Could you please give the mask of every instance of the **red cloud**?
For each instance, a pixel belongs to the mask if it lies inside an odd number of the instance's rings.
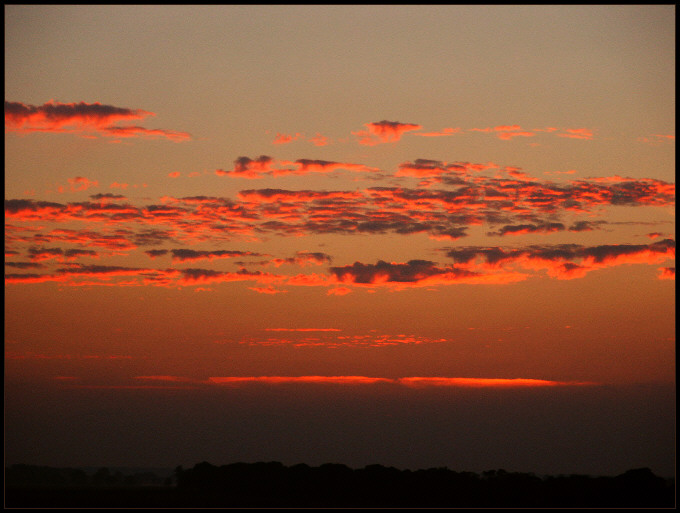
[[[461,132],[461,128],[445,128],[439,132],[428,132],[412,134],[414,135],[426,137],[434,137],[447,136],[454,135]]]
[[[263,155],[254,160],[244,156],[235,160],[233,169],[229,171],[226,171],[219,169],[214,172],[218,175],[235,176],[245,178],[259,178],[264,174],[270,174],[273,170],[274,163],[272,158],[268,156]]]
[[[329,144],[329,138],[320,134],[316,133],[318,134],[308,140],[317,146],[325,146]]]
[[[505,226],[504,233],[517,233],[524,224],[527,231],[544,231],[563,229],[556,217],[566,214],[592,213],[597,209],[608,205],[637,206],[667,206],[675,204],[675,185],[658,180],[615,177],[594,178],[558,183],[534,179],[514,168],[502,168],[511,178],[485,176],[477,172],[494,166],[490,164],[450,163],[423,159],[401,164],[398,174],[408,176],[429,177],[446,188],[375,187],[362,190],[329,191],[316,190],[255,189],[240,191],[237,200],[211,197],[163,198],[160,205],[135,206],[128,203],[103,201],[62,203],[17,199],[5,200],[5,218],[20,221],[59,222],[63,221],[100,222],[110,225],[125,224],[127,229],[117,231],[130,248],[151,241],[151,235],[155,243],[173,238],[188,243],[230,240],[258,234],[276,234],[281,235],[383,233],[411,234],[424,233],[433,238],[457,239],[465,236],[469,227],[486,223]],[[342,164],[301,160],[294,164],[310,173],[313,168],[330,169]],[[595,227],[576,220],[568,230],[577,231]],[[167,231],[158,230],[161,224]]]
[[[667,279],[674,280],[675,278],[675,267],[664,267],[660,269],[660,272],[659,279]]]
[[[303,135],[299,133],[297,133],[293,136],[286,134],[277,133],[277,134],[273,142],[273,144],[287,144],[298,139]]]
[[[459,162],[449,163],[426,159],[417,159],[413,162],[405,162],[399,165],[399,169],[394,176],[432,177],[434,177],[445,174],[453,176],[458,176],[463,180],[469,179],[472,173],[482,171],[486,169],[498,167],[494,163],[480,164],[475,164],[467,162]]]
[[[502,131],[497,134],[499,139],[505,140],[509,140],[515,137],[531,137],[535,136],[535,133],[526,131]]]
[[[262,254],[248,251],[226,250],[220,250],[206,251],[186,249],[174,249],[170,251],[173,260],[182,261],[193,261],[203,259],[232,258],[250,256],[267,256]],[[152,257],[161,256],[161,253],[158,253],[159,250],[151,250],[146,252]]]
[[[560,137],[563,137],[581,139],[585,139],[589,140],[593,138],[593,134],[591,130],[584,128],[578,129],[566,129],[566,133],[556,134]]]
[[[349,385],[386,383],[402,385],[410,387],[437,386],[460,387],[488,387],[497,388],[522,387],[586,386],[598,385],[593,382],[566,382],[536,379],[516,378],[463,378],[441,377],[407,377],[394,379],[381,377],[351,376],[244,376],[212,377],[208,378],[208,383],[233,386],[253,383],[276,384],[324,384]]]
[[[75,192],[87,190],[89,188],[98,186],[98,181],[92,181],[87,178],[83,177],[75,177],[73,178],[69,178],[68,181],[70,185],[70,190]],[[61,186],[57,188],[59,192],[64,192],[64,188],[65,187]]]
[[[342,331],[341,329],[333,328],[265,328],[265,331],[286,332],[338,332]]]
[[[303,159],[299,159],[295,161],[282,161],[276,162],[271,157],[263,155],[254,160],[247,157],[240,157],[235,161],[235,165],[232,170],[226,171],[219,169],[214,172],[218,175],[254,179],[261,178],[265,176],[304,175],[311,173],[327,173],[342,169],[357,172],[371,172],[378,171],[378,169],[359,164],[347,163],[319,160]]]
[[[51,101],[40,106],[28,105],[18,102],[11,102],[5,101],[5,124],[7,129],[11,131],[28,132],[63,132],[80,133],[95,132],[105,136],[124,137],[163,137],[176,141],[186,140],[191,137],[188,133],[158,129],[148,129],[137,126],[115,126],[111,124],[123,121],[138,120],[155,114],[144,110],[124,108],[101,104],[97,102],[90,104],[84,102],[76,103],[64,103]]]
[[[476,247],[458,248],[447,251],[447,255],[455,260],[457,267],[483,273],[489,270],[500,270],[516,264],[525,269],[538,270],[547,270],[548,274],[559,279],[570,279],[583,277],[589,271],[620,265],[635,264],[656,264],[675,257],[675,240],[666,239],[647,245],[633,245],[629,244],[613,245],[587,246],[568,244],[549,246],[529,246],[524,248]]]
[[[191,135],[185,132],[181,132],[177,131],[160,129],[148,129],[138,126],[122,126],[118,127],[105,127],[101,129],[103,134],[108,136],[125,138],[138,137],[156,138],[160,137],[169,139],[176,142],[181,142],[191,139]]]
[[[444,285],[459,283],[467,283],[504,284],[526,279],[527,275],[514,272],[493,272],[481,273],[450,265],[441,267],[433,262],[421,260],[414,260],[404,263],[388,263],[381,260],[374,264],[364,264],[356,261],[352,266],[330,267],[331,275],[340,283],[346,285],[381,286],[388,286],[398,289],[427,286]]]
[[[564,386],[572,386],[595,385],[595,383],[589,382],[564,382],[536,379],[512,378],[459,378],[437,377],[407,377],[398,379],[399,383],[412,387],[435,386],[470,387],[488,387],[497,388],[520,387],[541,387]]]
[[[379,122],[373,122],[365,124],[368,129],[351,133],[358,138],[359,144],[373,146],[378,144],[399,141],[404,133],[422,129],[422,126],[417,124],[403,123],[383,120]]]
[[[271,286],[263,287],[249,287],[251,291],[252,290],[259,293],[272,295],[282,293],[286,293],[289,291],[274,288],[270,285]]]
[[[308,252],[300,251],[293,257],[283,259],[281,258],[277,258],[270,261],[266,261],[261,264],[266,265],[271,264],[277,267],[286,264],[297,265],[303,267],[309,265],[323,265],[324,263],[328,263],[332,260],[330,256],[324,253],[318,252]]]
[[[64,127],[68,126],[80,128],[101,129],[113,123],[143,118],[154,115],[154,113],[141,110],[116,107],[99,103],[88,104],[83,102],[77,103],[63,103],[51,101],[40,106],[28,105],[18,102],[5,101],[5,124],[11,129],[25,131],[59,131]]]
[[[388,378],[357,376],[257,376],[247,377],[212,377],[208,378],[209,382],[216,384],[229,385],[237,385],[247,383],[286,384],[286,383],[323,384],[372,384],[380,382],[389,382],[394,381]]]
[[[539,224],[507,225],[502,227],[498,232],[490,232],[486,235],[520,235],[530,233],[550,233],[559,231],[563,231],[567,228],[561,223],[541,223]]]
[[[341,286],[342,287],[337,287],[330,289],[327,291],[327,295],[334,295],[341,296],[349,294],[353,290],[347,287]]]

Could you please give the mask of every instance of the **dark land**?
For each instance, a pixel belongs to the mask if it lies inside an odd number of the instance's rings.
[[[658,477],[648,468],[631,469],[618,476],[561,475],[540,477],[530,473],[507,472],[501,469],[478,473],[452,471],[445,467],[410,471],[375,464],[359,469],[330,463],[315,467],[299,464],[288,467],[278,462],[239,463],[217,466],[203,461],[188,470],[178,466],[172,475],[158,475],[152,471],[127,473],[102,467],[94,471],[29,465],[15,465],[5,468],[5,508],[253,508],[495,508],[518,507],[675,508],[675,480]]]

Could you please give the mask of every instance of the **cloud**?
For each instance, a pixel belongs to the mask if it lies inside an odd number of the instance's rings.
[[[166,138],[175,142],[183,142],[191,139],[191,135],[189,133],[171,130],[159,129],[149,129],[138,126],[122,126],[118,127],[105,127],[101,129],[102,133],[108,136],[120,138],[145,137],[148,138]]]
[[[110,193],[97,193],[99,194],[90,195],[90,198],[94,200],[98,200],[102,202],[104,202],[112,200],[122,200],[126,199],[126,197],[122,195],[118,195]]]
[[[36,269],[45,268],[45,265],[37,262],[17,262],[5,261],[5,267],[13,267],[17,269]]]
[[[675,241],[670,239],[664,240],[646,245],[623,244],[611,245],[586,246],[574,244],[565,244],[545,246],[532,245],[521,248],[481,247],[461,247],[448,250],[446,254],[460,267],[482,273],[488,270],[510,269],[515,265],[525,269],[536,270],[546,270],[550,276],[560,279],[570,279],[583,277],[587,272],[608,267],[631,264],[656,264],[675,257]]]
[[[71,191],[74,192],[87,190],[89,188],[98,186],[98,181],[92,181],[87,178],[83,177],[68,178],[70,192]],[[58,187],[58,192],[62,193],[65,190],[63,186]]]
[[[353,376],[312,376],[240,376],[212,377],[208,378],[208,382],[213,384],[234,386],[257,383],[274,385],[285,384],[322,384],[345,385],[371,385],[379,383],[386,383],[414,387],[438,386],[455,387],[479,387],[498,388],[574,386],[592,386],[598,384],[593,382],[561,381],[555,381],[539,379],[515,378],[468,378],[446,377],[405,377],[396,379],[381,377]]]
[[[93,250],[72,249],[68,249],[64,251],[64,257],[69,260],[84,257],[98,258],[99,256],[97,252]]]
[[[484,128],[472,128],[467,130],[471,131],[489,133],[495,133],[500,140],[509,140],[515,137],[531,137],[535,136],[534,131],[530,131],[522,130],[520,125],[502,125],[491,128],[490,127]]]
[[[560,137],[570,138],[591,140],[593,138],[593,134],[591,130],[584,128],[580,128],[578,129],[566,129],[565,132],[567,133],[556,134]]]
[[[116,122],[141,119],[155,114],[139,109],[132,109],[103,105],[97,102],[90,104],[84,102],[76,103],[63,103],[51,101],[40,106],[28,105],[18,102],[5,101],[5,124],[11,128],[24,131],[42,130],[51,131],[58,131],[66,126],[100,129]]]
[[[660,272],[659,279],[667,279],[674,280],[675,278],[675,267],[664,267],[660,269]]]
[[[384,120],[379,122],[373,122],[365,124],[368,129],[351,133],[357,137],[359,144],[364,145],[372,146],[383,143],[397,142],[401,139],[402,135],[410,131],[414,131],[422,129],[422,125],[407,123],[402,123],[395,121],[388,121]]]
[[[286,134],[277,133],[276,137],[275,138],[272,143],[275,144],[287,144],[294,141],[299,139],[303,135],[297,132],[294,136]]]
[[[411,387],[439,386],[454,387],[486,387],[490,388],[539,387],[570,386],[583,386],[594,385],[597,383],[589,382],[565,382],[537,379],[515,378],[459,378],[437,377],[407,377],[398,379],[398,383]]]
[[[160,204],[134,205],[126,201],[110,201],[102,196],[95,201],[60,203],[22,199],[5,199],[5,214],[8,221],[101,223],[108,227],[123,224],[125,229],[115,230],[116,236],[127,248],[173,240],[194,244],[210,241],[252,240],[265,235],[297,236],[313,234],[427,234],[430,238],[455,240],[466,236],[469,227],[486,224],[505,227],[501,234],[546,233],[565,225],[560,218],[564,216],[592,215],[609,206],[672,206],[675,202],[675,185],[661,180],[624,178],[617,176],[589,178],[557,183],[533,178],[513,167],[504,167],[491,177],[483,173],[496,165],[418,159],[400,164],[398,174],[428,179],[431,185],[439,183],[441,188],[377,187],[352,190],[318,190],[250,189],[240,191],[236,199],[202,196],[179,198],[163,197]],[[334,169],[345,164],[301,159],[288,169]],[[568,229],[575,232],[599,226],[601,222],[574,219]],[[258,164],[267,166],[269,157],[261,157]]]
[[[577,221],[568,228],[568,230],[573,232],[590,231],[594,230],[599,229],[599,225],[606,224],[608,223],[605,221]]]
[[[586,128],[572,129],[562,129],[551,127],[541,129],[523,130],[521,125],[501,125],[493,127],[479,128],[471,128],[467,130],[470,131],[494,134],[501,140],[509,140],[515,137],[534,137],[537,132],[555,133],[562,130],[562,133],[555,134],[562,137],[581,139],[592,139],[593,135],[592,131]]]
[[[318,133],[313,137],[308,140],[313,143],[316,146],[325,146],[329,144],[330,142],[329,138]]]
[[[63,254],[63,250],[60,248],[51,248],[33,247],[29,247],[28,251],[28,255],[31,260],[35,261],[39,261],[51,259],[61,257]]]
[[[7,130],[21,132],[51,132],[78,133],[85,134],[92,132],[111,137],[163,137],[176,141],[181,141],[189,139],[190,135],[184,132],[158,129],[148,129],[137,126],[112,126],[115,122],[139,120],[156,114],[144,110],[124,108],[101,104],[97,102],[89,104],[84,102],[74,103],[64,103],[51,101],[39,106],[24,104],[20,102],[13,102],[5,101],[5,125]]]
[[[215,173],[219,176],[228,176],[246,178],[259,178],[263,175],[270,174],[273,172],[273,167],[275,164],[271,156],[262,155],[255,160],[245,156],[239,157],[234,161],[234,168],[228,172],[221,169],[216,170]]]
[[[673,135],[653,134],[647,137],[641,137],[637,139],[640,142],[646,143],[652,146],[658,146],[662,144],[668,143],[673,144],[675,140],[675,136]]]
[[[336,287],[332,288],[327,291],[327,295],[331,295],[342,296],[346,295],[352,292],[352,289],[342,286],[340,287]]]
[[[253,376],[231,377],[209,377],[208,381],[215,384],[224,385],[237,385],[249,383],[284,384],[296,383],[311,384],[338,384],[343,385],[372,384],[382,382],[391,382],[392,380],[386,378],[359,376],[318,376],[312,375],[310,376]]]
[[[169,253],[169,250],[165,249],[151,249],[153,250],[148,250],[144,252],[151,258],[155,258],[163,256]]]
[[[339,332],[343,330],[336,328],[265,328],[264,331],[285,332]]]
[[[359,262],[347,266],[337,267],[331,267],[330,271],[338,283],[346,285],[389,286],[399,289],[417,286],[429,286],[459,283],[493,283],[500,284],[524,280],[527,276],[519,273],[496,272],[484,274],[450,265],[444,266],[439,266],[434,262],[422,260],[412,260],[405,263],[390,263],[380,260],[375,264],[366,264]]]
[[[263,155],[254,160],[247,157],[240,157],[235,160],[233,169],[226,171],[219,169],[214,172],[219,176],[226,176],[253,179],[262,178],[266,176],[305,175],[312,173],[329,173],[338,170],[347,170],[357,172],[374,172],[380,170],[365,165],[312,159],[299,159],[295,161],[276,161],[271,157]]]
[[[448,163],[440,161],[425,159],[417,159],[413,162],[405,162],[399,165],[399,169],[394,176],[430,177],[439,176],[445,174],[452,176],[460,176],[462,185],[473,173],[496,167],[493,163],[485,164],[474,164],[467,162],[460,162]]]
[[[532,233],[549,233],[566,230],[564,224],[560,223],[543,223],[539,224],[505,225],[497,232],[488,232],[487,235],[491,236],[518,235]]]
[[[188,261],[193,261],[203,259],[232,258],[250,256],[256,256],[258,257],[266,255],[259,253],[247,251],[225,250],[204,251],[187,249],[173,249],[169,251],[172,255],[172,259],[183,262]],[[159,252],[153,255],[156,256],[161,256]]]
[[[273,295],[281,293],[287,293],[288,291],[280,289],[277,289],[272,286],[269,286],[265,287],[249,287],[249,289],[262,294],[266,294]]]
[[[269,261],[261,262],[262,265],[274,265],[278,267],[285,264],[296,265],[303,267],[310,265],[322,265],[326,263],[329,263],[333,260],[331,256],[322,252],[314,252],[298,251],[295,256],[287,258],[277,258]]]
[[[413,135],[427,137],[434,137],[449,136],[461,133],[461,128],[445,128],[438,132],[422,132],[413,134]]]
[[[285,280],[284,276],[275,275],[258,271],[253,272],[242,269],[236,272],[224,272],[207,269],[193,268],[178,271],[182,274],[178,284],[185,285],[192,285],[200,283],[219,282],[251,281],[268,284],[273,283],[279,283]]]

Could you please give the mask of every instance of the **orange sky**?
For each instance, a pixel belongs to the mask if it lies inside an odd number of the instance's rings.
[[[100,392],[119,408],[140,414],[160,393],[183,409],[190,401],[210,407],[217,396],[261,405],[247,410],[254,420],[274,395],[297,389],[300,403],[280,415],[282,425],[293,426],[324,397],[335,402],[338,392],[375,401],[407,397],[410,408],[463,396],[469,408],[485,392],[474,422],[483,422],[497,393],[526,407],[558,397],[577,409],[586,401],[623,400],[632,387],[675,387],[675,267],[674,8],[669,6],[196,6],[6,6],[5,129],[5,384],[9,385],[6,451],[18,462],[38,457],[12,437],[31,418],[34,438],[48,432],[47,412],[36,407],[27,389],[48,390],[58,404],[72,405],[80,431]],[[651,462],[638,455],[619,464],[668,467],[675,440],[664,439],[649,449]],[[58,449],[45,445],[44,463],[80,464],[75,441]],[[240,455],[243,459],[306,459],[304,451],[286,453],[284,443]],[[554,468],[609,472],[605,455],[583,463],[553,461]],[[624,429],[663,425],[675,416],[660,392],[660,419],[631,420]],[[174,440],[184,428],[173,420],[163,440]],[[425,451],[399,464],[429,465]],[[341,400],[336,415],[354,418],[350,404]],[[369,461],[374,454],[356,449],[352,461]],[[540,464],[519,456],[505,466]],[[327,457],[344,458],[318,441]],[[148,429],[167,421],[148,417]],[[353,444],[338,433],[338,446]],[[101,460],[121,452],[106,449]],[[176,466],[167,457],[146,456]],[[255,435],[241,443],[257,446]]]

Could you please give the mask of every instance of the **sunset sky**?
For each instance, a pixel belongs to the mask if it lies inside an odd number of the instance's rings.
[[[412,469],[439,466],[477,472],[494,468],[541,473],[617,474],[641,466],[672,477],[675,457],[675,6],[25,6],[5,5],[5,462],[61,466],[165,466],[251,462],[380,464]]]

